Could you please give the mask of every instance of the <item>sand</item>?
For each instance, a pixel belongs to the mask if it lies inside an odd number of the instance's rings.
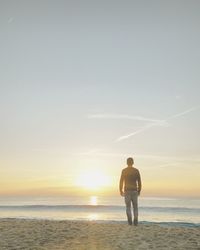
[[[87,250],[91,249],[92,250],[101,249],[106,250],[123,249],[127,250],[131,249],[176,249],[180,250],[189,249],[200,249],[200,227],[181,227],[163,226],[155,224],[140,224],[136,227],[127,225],[126,223],[109,223],[90,221],[61,221],[39,220],[15,219],[0,219],[0,250],[6,249],[7,250],[29,250],[36,249],[40,250],[44,249],[53,250],[62,250],[66,249],[75,250],[83,249]]]

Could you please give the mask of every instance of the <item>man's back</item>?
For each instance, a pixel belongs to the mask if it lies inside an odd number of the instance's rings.
[[[120,181],[123,186],[122,182],[123,184],[124,182],[124,191],[136,191],[140,192],[141,188],[141,180],[139,170],[133,167],[127,166],[129,167],[124,168],[122,171],[121,177]]]

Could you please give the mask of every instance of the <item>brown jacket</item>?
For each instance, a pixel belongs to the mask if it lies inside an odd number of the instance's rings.
[[[141,190],[141,179],[139,170],[133,167],[128,166],[122,170],[120,181],[120,185],[119,186],[120,192],[125,191],[131,191],[131,190],[140,192]]]

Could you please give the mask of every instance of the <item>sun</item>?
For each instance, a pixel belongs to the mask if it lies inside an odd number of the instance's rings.
[[[76,185],[86,189],[92,190],[96,190],[101,189],[104,187],[109,186],[109,180],[108,176],[103,173],[104,172],[96,171],[88,171],[88,172],[80,174],[77,179],[76,184]]]

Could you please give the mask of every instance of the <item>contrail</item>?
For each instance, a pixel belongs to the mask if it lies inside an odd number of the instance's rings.
[[[162,123],[158,123],[156,122],[145,126],[140,129],[137,130],[127,135],[122,136],[118,138],[117,138],[116,142],[124,140],[129,138],[144,131],[149,129],[150,128],[154,126],[161,126],[163,124],[167,123],[167,121],[178,117],[183,116],[191,112],[200,108],[200,106],[197,106],[193,107],[184,111],[171,116],[164,120],[162,120]]]
[[[178,117],[182,116],[191,112],[200,108],[200,106],[197,106],[193,107],[180,113],[174,115],[166,119],[168,120]]]
[[[158,126],[158,124],[156,123],[152,123],[154,124],[149,124],[135,131],[134,132],[127,135],[122,136],[117,139],[116,141],[121,141],[129,138],[130,137],[131,137],[144,131],[149,129],[150,128],[154,126]]]

